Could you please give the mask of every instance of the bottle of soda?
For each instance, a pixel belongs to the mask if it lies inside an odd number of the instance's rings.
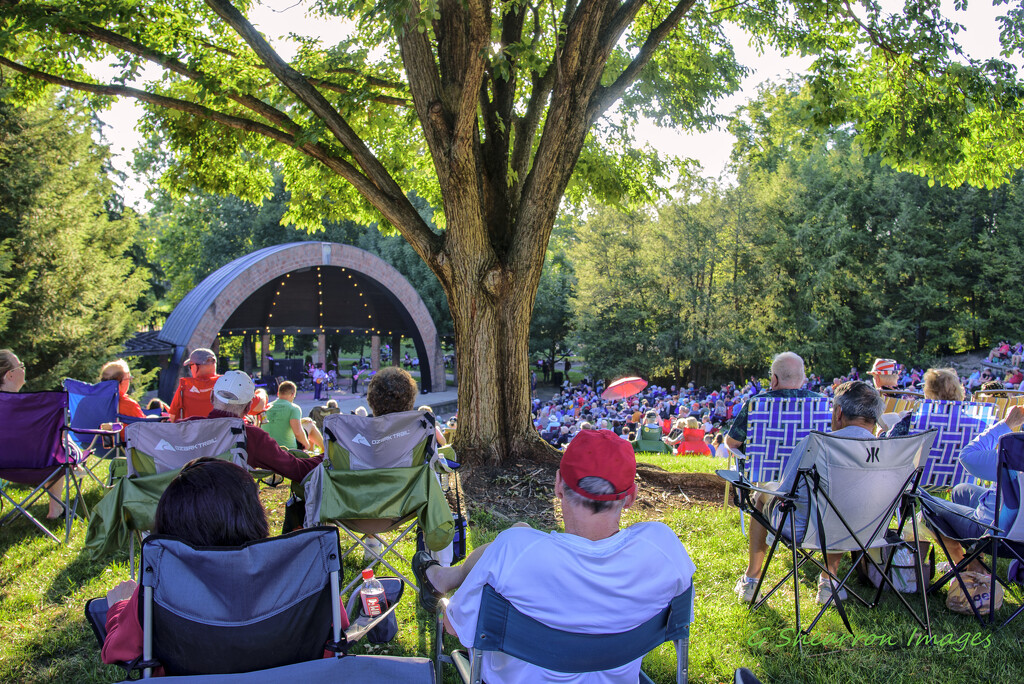
[[[381,583],[375,577],[372,569],[363,569],[362,576],[364,581],[360,588],[360,597],[362,608],[357,622],[361,625],[367,624],[387,610],[387,600],[385,591]]]

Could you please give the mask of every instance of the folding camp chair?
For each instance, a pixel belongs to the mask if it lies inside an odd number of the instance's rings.
[[[641,657],[668,640],[674,642],[677,659],[677,684],[685,684],[688,680],[688,652],[690,624],[693,616],[693,587],[671,600],[666,608],[639,626],[620,633],[593,634],[573,633],[550,627],[522,613],[489,584],[483,590],[471,656],[460,650],[439,658],[438,670],[440,674],[440,662],[453,664],[464,684],[481,684],[483,652],[500,652],[548,670],[567,673],[601,672],[621,667]],[[441,639],[444,631],[439,613],[437,635],[437,653],[442,654]],[[652,682],[642,671],[639,682]]]
[[[1024,390],[993,390],[989,391],[976,393],[973,397],[974,401],[982,403],[993,403],[996,407],[996,416],[997,420],[1002,420],[1013,406],[1024,405]],[[1013,431],[1021,431],[1019,427]]]
[[[419,525],[427,547],[435,553],[450,545],[454,534],[453,518],[433,468],[439,463],[434,416],[421,410],[371,417],[343,414],[327,415],[324,420],[325,449],[327,456],[322,467],[311,472],[304,481],[307,526],[329,521],[337,522],[354,543],[342,552],[343,559],[359,548],[369,560],[368,569],[383,564],[416,591],[416,582],[397,569],[387,556],[392,554],[409,563],[397,550],[397,544]],[[389,543],[379,535],[398,530],[398,536]],[[346,594],[359,580],[358,576],[342,590]]]
[[[59,539],[28,511],[28,507],[44,496],[54,498],[46,486],[58,478],[63,478],[64,492],[60,501],[65,510],[65,544],[69,539],[74,518],[80,504],[85,520],[89,515],[75,469],[84,459],[82,452],[66,435],[73,430],[65,425],[69,397],[66,392],[46,392],[0,393],[0,477],[14,483],[34,487],[19,503],[4,488],[0,488],[0,495],[15,507],[0,519],[0,526],[9,523],[19,515],[24,516],[44,534],[60,544]],[[70,496],[73,484],[76,494],[73,503]],[[98,431],[74,430],[84,434]]]
[[[660,428],[649,428],[643,425],[639,432],[639,438],[631,443],[635,453],[645,452],[658,453],[671,453],[671,448],[662,441],[663,434]]]
[[[829,432],[831,428],[832,404],[830,399],[822,397],[755,397],[751,402],[748,411],[745,451],[730,449],[731,455],[736,459],[737,469],[751,482],[757,483],[777,480],[796,444],[812,431]],[[727,482],[724,502],[729,502],[729,486]],[[742,510],[740,514],[741,530],[745,531]]]
[[[884,439],[859,439],[812,432],[801,446],[798,475],[790,492],[759,488],[734,471],[720,470],[717,474],[735,484],[737,502],[773,536],[755,592],[751,610],[758,608],[792,577],[795,600],[796,630],[808,635],[833,601],[847,629],[853,633],[839,594],[844,589],[865,607],[875,607],[887,585],[926,632],[931,633],[919,546],[902,541],[903,526],[911,521],[915,539],[919,538],[913,507],[922,463],[937,433],[929,432]],[[889,553],[883,569],[867,550],[907,547],[915,557],[917,584],[924,607],[923,620],[895,588],[889,574],[895,553]],[[806,629],[801,632],[799,570],[808,560],[829,578],[833,594]],[[848,582],[861,558],[879,573],[882,579],[872,600],[865,600],[850,587]],[[774,587],[758,599],[779,543],[790,548],[793,566]],[[824,556],[828,552],[851,552],[854,560],[850,570],[839,578],[828,571]],[[779,497],[780,504],[774,517],[767,506],[764,513],[755,507],[750,498],[752,491]],[[894,514],[898,514],[897,542],[888,540],[886,534]],[[799,512],[807,515],[805,534],[799,538],[796,519]],[[815,553],[822,555],[820,562]]]
[[[884,413],[889,414],[895,413],[896,414],[909,410],[913,410],[915,407],[924,397],[923,393],[910,391],[900,390],[884,389],[879,391],[885,402],[885,408]]]
[[[166,673],[197,681],[282,682],[388,681],[433,684],[433,665],[428,658],[343,657],[350,647],[392,614],[398,604],[396,599],[380,617],[365,625],[353,625],[342,633],[339,577],[341,568],[337,529],[330,527],[315,527],[234,547],[194,547],[170,536],[152,535],[143,544],[140,613],[144,633],[142,661],[132,664],[149,676],[151,669],[162,665]],[[105,637],[106,599],[95,599],[86,605],[86,614],[101,644]],[[335,653],[337,657],[324,659],[325,650]]]
[[[971,477],[959,462],[960,451],[977,435],[985,430],[996,422],[996,406],[989,403],[925,400],[914,411],[911,421],[911,432],[937,431],[936,438],[925,463],[921,486],[931,489],[948,489],[967,480]]]
[[[936,501],[925,498],[921,499],[922,513],[932,527],[939,531],[938,541],[952,568],[929,587],[929,594],[937,591],[955,578],[965,595],[970,595],[961,574],[972,561],[979,560],[991,576],[990,597],[995,596],[997,581],[1006,591],[1012,587],[992,570],[997,568],[1000,555],[1004,552],[1019,564],[1024,564],[1024,515],[1020,508],[1024,497],[1024,433],[1009,433],[999,440],[995,507],[998,527],[994,525],[985,526],[989,530],[982,537],[975,539],[961,539],[936,513]],[[970,549],[959,564],[954,564],[942,536],[969,545]],[[1020,607],[1004,622],[1003,627],[1024,611],[1024,601]],[[971,607],[975,616],[981,624],[987,623],[972,601]],[[987,622],[993,623],[995,601],[990,601]],[[992,556],[991,566],[986,565],[982,559],[984,553]]]
[[[103,487],[108,487],[113,478],[108,477],[106,485],[96,476],[88,462],[88,458],[94,456],[100,459],[112,459],[119,455],[123,455],[123,446],[120,442],[120,427],[118,417],[119,384],[115,379],[92,384],[68,378],[63,381],[63,386],[69,397],[69,423],[72,428],[79,429],[103,430],[103,434],[91,434],[85,435],[72,433],[71,437],[84,453],[83,466],[90,477]]]
[[[177,472],[191,460],[202,457],[222,458],[248,469],[245,442],[244,422],[238,418],[217,418],[169,423],[142,421],[126,426],[127,477],[118,481],[97,506],[96,519],[90,527],[86,542],[96,557],[113,545],[105,540],[112,535],[116,540],[127,536],[131,577],[135,576],[134,539],[151,529],[156,506],[163,491]]]

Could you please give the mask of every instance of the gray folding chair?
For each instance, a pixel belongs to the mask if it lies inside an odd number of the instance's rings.
[[[143,544],[140,611],[144,634],[142,661],[132,664],[148,678],[152,669],[161,665],[172,680],[235,682],[303,682],[376,681],[433,684],[433,665],[427,658],[385,658],[345,655],[348,649],[395,610],[397,601],[369,624],[341,631],[340,564],[337,528],[315,527],[234,547],[194,547],[174,538],[153,534]],[[105,607],[103,598],[88,603],[86,612],[102,644]],[[337,656],[324,659],[325,651]]]
[[[832,595],[802,634],[809,634],[830,605],[834,603],[847,629],[852,632],[839,592],[844,589],[865,607],[874,607],[879,602],[883,589],[888,587],[926,632],[931,633],[922,563],[917,545],[903,542],[901,537],[904,525],[910,520],[915,538],[919,538],[914,511],[914,494],[921,476],[922,464],[935,437],[935,430],[922,433],[885,439],[857,439],[816,432],[808,434],[793,489],[787,493],[759,488],[732,471],[717,471],[736,486],[738,503],[774,536],[755,592],[751,610],[757,609],[792,577],[797,628],[801,632],[799,570],[808,560],[829,578]],[[918,587],[924,608],[924,618],[920,617],[894,586],[889,573],[895,553],[890,553],[882,568],[867,550],[906,546],[915,557]],[[864,599],[850,587],[849,580],[861,558],[879,572],[883,579],[871,600]],[[780,542],[791,550],[792,567],[774,587],[761,597],[761,590]],[[754,507],[749,497],[753,491],[778,496],[782,501],[777,522]],[[854,558],[850,570],[840,577],[828,572],[824,557],[826,550],[830,552],[850,551]],[[895,514],[898,519],[899,542],[888,542],[885,534]],[[807,527],[803,536],[799,538],[796,525],[797,510],[807,511]]]

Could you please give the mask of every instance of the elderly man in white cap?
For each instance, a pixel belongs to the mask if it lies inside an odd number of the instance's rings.
[[[628,630],[648,620],[690,587],[695,567],[676,534],[662,522],[641,522],[620,529],[622,511],[636,500],[636,460],[631,446],[606,429],[579,432],[564,452],[555,481],[555,495],[561,503],[565,532],[542,532],[520,523],[500,533],[493,542],[477,547],[461,566],[442,567],[425,552],[416,553],[411,566],[420,586],[420,600],[432,613],[440,596],[454,591],[445,615],[445,628],[468,646],[473,646],[483,586],[490,585],[523,613],[553,628],[580,633],[602,633]],[[502,653],[484,653],[483,680],[506,683],[611,681],[636,682],[639,675],[640,659],[596,678],[591,674],[552,673]]]
[[[247,462],[252,468],[269,470],[293,481],[300,481],[311,471],[321,463],[323,456],[298,458],[281,446],[265,431],[253,425],[245,424]],[[218,378],[212,390],[212,408],[207,416],[190,418],[189,420],[202,420],[208,418],[244,418],[255,395],[255,386],[251,378],[243,371],[229,371]],[[301,518],[296,510],[286,508],[285,526],[293,529]],[[289,507],[301,507],[302,503],[289,500]]]

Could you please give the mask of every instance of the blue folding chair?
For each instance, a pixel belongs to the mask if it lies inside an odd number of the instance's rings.
[[[15,507],[0,519],[1,526],[22,515],[53,541],[60,543],[59,539],[28,511],[28,507],[44,496],[56,498],[46,487],[58,477],[63,477],[64,491],[61,502],[65,509],[65,544],[69,539],[74,518],[80,503],[85,519],[89,516],[74,468],[82,462],[83,455],[67,436],[69,429],[66,424],[68,393],[59,392],[0,393],[0,478],[16,483],[33,487],[29,495],[17,502],[5,489],[0,488],[0,496]],[[76,492],[74,503],[70,502],[72,484]]]
[[[454,651],[449,657],[442,656],[441,639],[443,631],[439,616],[437,650],[440,661],[452,663],[464,683],[481,684],[482,657],[485,652],[500,652],[548,670],[567,673],[601,672],[621,667],[643,656],[667,641],[675,642],[677,661],[677,684],[685,684],[688,680],[688,656],[689,632],[693,614],[693,587],[671,600],[666,608],[642,624],[626,632],[601,634],[573,633],[550,627],[520,612],[491,586],[486,584],[483,591],[471,659],[462,651]],[[652,682],[641,670],[640,683]]]
[[[1019,566],[1024,566],[1024,512],[1021,508],[1024,497],[1024,433],[1009,433],[999,440],[995,507],[997,524],[988,526],[988,530],[982,537],[975,539],[961,539],[936,513],[932,500],[920,499],[921,510],[930,525],[940,532],[936,539],[950,563],[951,569],[928,588],[929,593],[935,593],[953,578],[958,582],[965,595],[971,595],[960,574],[974,561],[980,560],[991,576],[990,597],[995,596],[997,581],[1007,591],[1011,585],[992,570],[997,568],[1000,555],[1007,556]],[[970,550],[959,564],[953,564],[943,537],[956,540],[970,546]],[[993,623],[995,600],[989,600],[990,612],[984,617],[972,601],[971,608],[980,624]],[[1003,623],[1003,627],[1024,611],[1024,600],[1019,608]],[[992,566],[985,566],[982,555],[992,555]]]
[[[116,425],[118,421],[119,383],[115,379],[92,384],[68,378],[63,381],[63,387],[67,391],[69,400],[69,424],[74,429],[101,430],[101,426],[105,424]],[[71,438],[84,453],[83,466],[88,474],[101,486],[109,486],[102,483],[88,464],[88,458],[111,459],[117,456],[119,451],[124,451],[118,441],[120,427],[97,434],[71,433]]]
[[[925,464],[921,485],[928,489],[950,489],[956,485],[967,481],[972,478],[959,461],[959,454],[970,441],[997,421],[996,405],[990,403],[925,400],[914,411],[911,421],[911,432],[922,432],[933,429],[937,430],[937,436]]]
[[[771,482],[779,479],[788,459],[797,443],[813,431],[827,433],[831,431],[832,403],[828,398],[755,397],[748,411],[748,427],[744,453],[737,456],[737,462],[741,463],[740,472],[751,482]]]

